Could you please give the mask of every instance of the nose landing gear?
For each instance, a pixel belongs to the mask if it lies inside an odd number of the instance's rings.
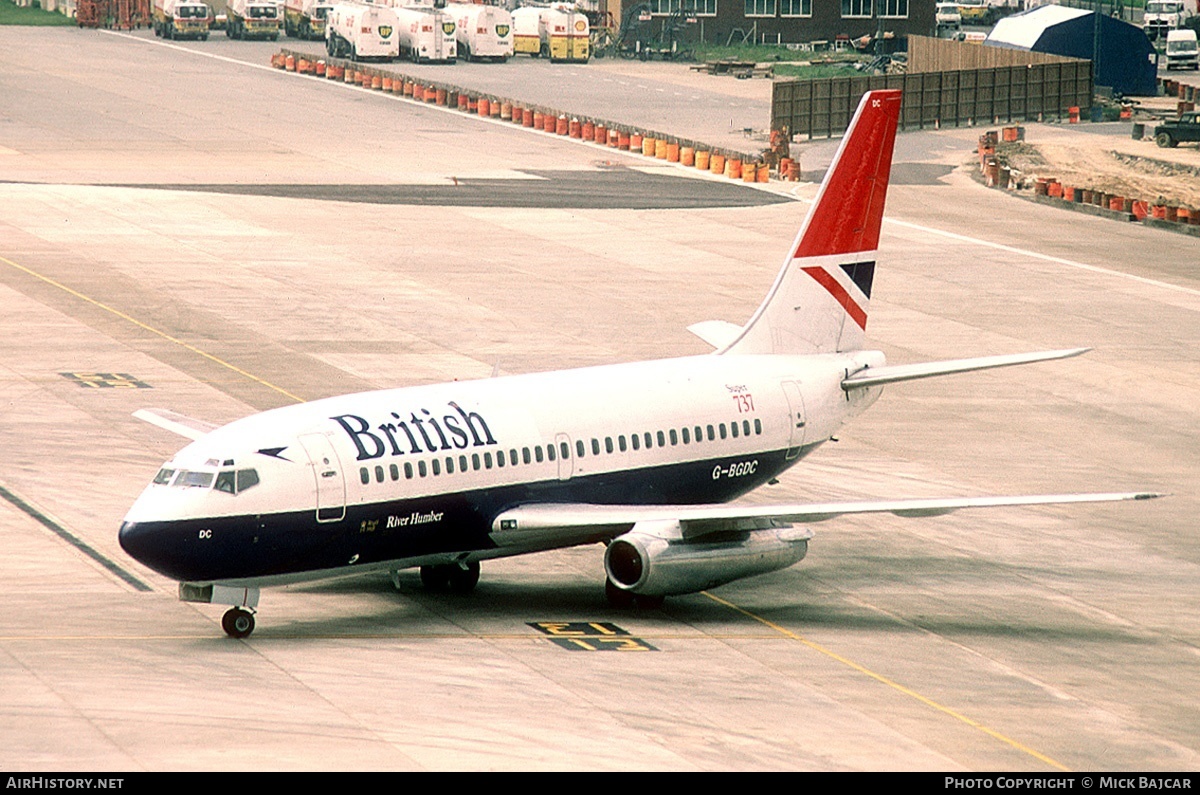
[[[243,639],[247,637],[253,632],[255,626],[254,613],[241,607],[235,606],[226,612],[222,619],[222,627],[229,636],[238,639]]]

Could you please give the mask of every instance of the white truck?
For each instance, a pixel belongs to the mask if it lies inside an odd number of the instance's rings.
[[[200,0],[154,0],[152,15],[152,23],[155,35],[173,40],[184,38],[207,40],[210,32],[210,18],[214,17],[208,5]]]
[[[1166,70],[1181,69],[1192,69],[1200,71],[1200,47],[1198,41],[1197,33],[1193,30],[1176,29],[1168,32],[1166,38]]]
[[[400,57],[410,59],[416,63],[455,63],[457,56],[456,23],[452,15],[443,10],[444,2],[415,4],[410,0],[377,0],[393,8],[399,20],[399,39]]]
[[[513,17],[507,10],[500,6],[456,3],[446,3],[445,11],[452,16],[456,24],[456,34],[459,56],[468,60],[485,59],[505,61],[514,54]]]
[[[284,0],[284,25],[285,33],[290,37],[312,40],[325,40],[326,17],[333,4],[330,0]]]
[[[1191,19],[1197,16],[1197,0],[1150,0],[1146,3],[1143,20],[1143,28],[1148,38],[1152,41],[1165,37],[1169,31],[1184,27]]]
[[[269,39],[274,41],[279,38],[282,21],[282,13],[279,5],[269,0],[228,0],[226,15],[226,33],[228,37],[236,39]]]
[[[349,58],[354,61],[369,59],[391,61],[399,57],[400,23],[395,9],[386,6],[355,3],[335,3],[327,11],[325,29],[327,54],[331,57]]]

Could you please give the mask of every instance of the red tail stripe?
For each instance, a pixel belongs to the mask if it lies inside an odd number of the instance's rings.
[[[865,330],[867,314],[832,275],[823,268],[814,266],[802,269],[824,287],[845,310],[861,329]]]

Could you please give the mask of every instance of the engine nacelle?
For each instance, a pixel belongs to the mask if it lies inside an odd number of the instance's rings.
[[[662,596],[693,593],[746,577],[775,571],[793,565],[805,557],[812,534],[810,530],[787,527],[713,533],[693,539],[683,539],[678,522],[638,523],[630,532],[609,543],[605,556],[605,567],[609,580],[619,589],[646,596]]]

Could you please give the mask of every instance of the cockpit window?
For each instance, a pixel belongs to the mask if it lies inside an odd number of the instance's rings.
[[[242,470],[225,470],[217,474],[214,486],[215,490],[233,494],[242,492],[258,484],[260,481],[256,469],[244,469]]]
[[[174,482],[173,486],[186,488],[190,487],[207,488],[212,484],[215,473],[184,470],[180,470]]]
[[[160,469],[153,481],[154,484],[163,485],[169,483],[176,470],[163,467],[165,468]]]

